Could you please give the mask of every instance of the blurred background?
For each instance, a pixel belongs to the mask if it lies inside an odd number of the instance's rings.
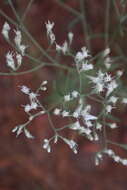
[[[27,97],[20,92],[19,86],[25,85],[34,90],[40,85],[41,81],[46,80],[50,82],[57,78],[60,73],[60,69],[49,68],[45,67],[32,73],[14,76],[0,76],[0,159],[0,190],[71,190],[69,189],[78,190],[127,190],[127,167],[115,163],[106,157],[105,158],[100,166],[96,167],[94,161],[95,152],[99,150],[98,145],[90,142],[81,137],[74,136],[79,146],[79,152],[76,156],[63,142],[59,142],[53,149],[51,155],[42,149],[42,143],[44,138],[49,138],[52,134],[48,121],[47,116],[39,117],[33,121],[29,128],[32,133],[37,137],[33,140],[28,140],[22,135],[17,138],[15,136],[11,131],[17,125],[23,123],[27,120],[26,114],[24,113],[22,105],[26,104],[28,100]],[[87,43],[84,39],[84,33],[81,25],[72,12],[64,7],[60,2],[64,3],[68,6],[73,8],[80,12],[79,0],[67,0],[63,1],[57,0],[34,0],[27,14],[24,22],[32,36],[45,48],[48,48],[46,34],[45,23],[49,20],[55,22],[54,32],[58,43],[62,44],[67,37],[67,33],[71,30],[74,34],[74,41],[72,45],[75,50],[78,50]],[[104,25],[106,0],[84,0],[85,4],[85,8],[87,17],[87,21],[91,27],[93,33],[96,34],[104,32]],[[127,108],[125,107],[119,110],[119,112],[115,113],[121,120],[120,128],[115,130],[112,135],[112,137],[116,142],[127,143],[127,135],[126,131],[127,119]],[[5,41],[2,35],[0,35],[0,72],[8,72],[9,70],[6,66],[5,55],[11,48]],[[104,38],[96,35],[96,38],[91,38],[92,50],[93,55],[104,49]],[[30,0],[14,0],[13,4],[19,15],[22,15]],[[127,38],[120,35],[122,34],[118,31],[117,35],[114,37],[115,41],[122,49],[126,55],[126,45]],[[15,17],[7,1],[1,0],[0,3],[0,9],[6,13],[7,15],[15,20]],[[40,57],[42,55],[33,44],[24,36],[25,42],[29,44],[29,53],[36,57]],[[20,71],[23,71],[31,68],[32,64],[26,57]],[[110,33],[115,28],[111,28],[116,22],[115,16],[110,8],[110,20],[111,24]],[[42,102],[46,100],[47,94],[50,95],[51,87],[49,84],[47,92],[42,93]],[[113,147],[121,156],[127,158],[127,152]],[[2,16],[0,16],[0,31],[6,19]],[[62,126],[62,122],[58,119],[55,124],[58,126]],[[72,137],[71,131],[67,131],[65,136]],[[114,54],[119,53],[118,48],[114,47]],[[126,68],[126,63],[123,62],[122,68]],[[10,24],[12,28],[16,28]]]

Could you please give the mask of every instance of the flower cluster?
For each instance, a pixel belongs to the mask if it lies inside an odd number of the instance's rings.
[[[102,140],[102,137],[105,138],[107,130],[113,129],[117,129],[119,125],[113,120],[112,114],[112,110],[117,107],[117,103],[120,99],[118,91],[119,84],[119,80],[123,73],[123,70],[118,70],[115,77],[109,70],[111,66],[112,61],[109,55],[111,51],[108,46],[101,54],[103,61],[103,68],[99,69],[94,72],[93,68],[94,68],[92,60],[92,56],[89,51],[85,46],[81,48],[81,50],[77,52],[73,55],[70,47],[72,43],[74,36],[72,32],[68,32],[68,40],[65,41],[62,46],[57,44],[55,35],[53,32],[54,22],[49,21],[46,23],[47,36],[50,42],[50,45],[55,45],[56,53],[60,53],[63,55],[70,56],[73,58],[74,68],[76,70],[76,74],[78,75],[76,83],[76,88],[72,89],[62,96],[61,101],[56,107],[56,105],[48,111],[39,101],[40,93],[38,92],[47,90],[47,81],[43,81],[38,89],[34,92],[26,86],[21,86],[21,92],[28,96],[29,103],[23,106],[25,111],[29,118],[27,122],[16,127],[12,130],[14,131],[18,137],[24,131],[26,138],[35,138],[31,134],[26,127],[36,117],[44,114],[48,115],[49,122],[54,133],[53,137],[44,139],[42,147],[49,153],[51,152],[51,143],[56,144],[60,138],[76,155],[78,152],[78,145],[75,140],[64,137],[60,135],[60,131],[67,129],[71,130],[78,135],[85,136],[88,140],[93,141],[97,141]],[[20,31],[16,29],[15,34],[14,42],[20,53],[16,53],[17,65],[17,68],[14,59],[14,55],[11,51],[6,55],[6,59],[9,67],[15,70],[21,65],[22,61],[22,56],[24,56],[26,47],[21,44],[22,40],[22,36]],[[103,154],[105,154],[112,158],[114,161],[122,164],[127,166],[127,160],[121,158],[115,154],[112,150],[108,149],[107,139],[104,139],[103,146],[103,150],[97,153],[95,160],[95,164],[98,165],[103,158]],[[64,118],[68,123],[64,127],[55,128],[50,113],[55,117],[59,116]],[[9,39],[9,35],[10,27],[6,22],[3,28],[2,33],[7,41]],[[85,89],[84,89],[82,76],[87,79],[87,84],[91,87],[88,93],[84,93]],[[99,104],[98,109],[94,109],[94,105],[91,100]],[[122,104],[127,104],[127,98],[126,97],[122,98]],[[80,86],[79,90],[76,90],[78,85]],[[90,69],[93,72],[89,72]]]
[[[13,70],[14,71],[18,70],[22,63],[23,56],[25,55],[25,51],[27,47],[23,44],[22,43],[22,36],[21,31],[17,29],[18,30],[14,30],[15,35],[14,40],[15,52],[12,51],[12,52],[9,51],[6,55],[6,60],[7,66]],[[6,22],[5,22],[2,29],[2,34],[7,41],[11,44],[13,43],[11,41],[9,35],[11,29],[10,25]]]
[[[104,149],[104,150],[96,154],[95,160],[95,164],[98,165],[99,165],[100,161],[104,160],[103,159],[103,154],[106,154],[107,155],[115,161],[115,162],[120,163],[123,165],[127,166],[127,159],[124,159],[117,155],[116,155],[114,151],[110,149]]]
[[[39,93],[38,95],[39,91],[45,91],[47,89],[46,84],[47,86],[47,81],[43,81],[40,86],[36,91],[37,92],[33,92],[26,86],[21,86],[20,89],[21,87],[21,92],[22,92],[26,95],[28,96],[29,100],[30,103],[25,105],[23,105],[24,109],[25,112],[27,113],[29,117],[27,122],[18,126],[15,127],[12,131],[14,134],[16,131],[16,135],[17,137],[24,131],[26,137],[29,138],[33,138],[31,139],[35,138],[31,134],[26,127],[32,120],[38,116],[43,115],[44,115],[46,111],[44,107],[40,102],[38,99]],[[36,110],[36,113],[30,112],[34,110],[35,110]],[[41,110],[41,111],[39,110],[40,108]]]

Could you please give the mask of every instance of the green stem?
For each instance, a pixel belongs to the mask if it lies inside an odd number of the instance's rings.
[[[89,40],[89,36],[88,27],[86,16],[85,7],[84,8],[85,4],[84,6],[84,0],[80,0],[80,9],[83,17],[82,22],[83,29],[84,33],[84,39],[89,50],[91,51],[91,45]]]
[[[21,21],[22,19],[22,23],[25,19],[27,14],[31,7],[34,0],[30,0],[25,10],[23,15],[22,16]]]
[[[106,10],[105,21],[105,46],[107,49],[109,42],[108,44],[109,40],[109,25],[110,11],[110,0],[107,0]]]
[[[74,9],[70,7],[66,4],[62,2],[59,0],[54,0],[56,3],[66,10],[70,12],[76,16],[77,17],[83,18],[82,17],[82,16],[79,12]]]

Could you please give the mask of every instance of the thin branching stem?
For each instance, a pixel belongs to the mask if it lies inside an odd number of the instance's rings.
[[[33,2],[34,2],[34,0],[30,0],[24,12],[24,13],[21,18],[21,19],[23,23],[25,19],[27,15],[27,14],[29,11],[31,7]]]
[[[106,49],[109,45],[109,27],[110,13],[110,0],[107,0],[106,3],[106,8],[105,21],[105,47]]]
[[[84,39],[89,50],[91,51],[91,46],[89,38],[88,25],[86,17],[86,13],[84,0],[80,0],[80,9],[83,17],[82,22],[84,37]]]

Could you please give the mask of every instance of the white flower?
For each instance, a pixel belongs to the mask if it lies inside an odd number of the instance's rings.
[[[127,166],[127,159],[122,159],[121,162],[123,165]]]
[[[113,155],[113,158],[115,162],[120,162],[121,158],[120,160],[120,157],[115,155],[114,157]]]
[[[77,153],[77,143],[75,141],[66,139],[67,138],[62,138],[65,143],[69,145],[69,146],[73,151],[76,155]]]
[[[32,136],[31,133],[25,128],[24,127],[24,132],[26,137],[32,139],[34,138],[33,134]]]
[[[55,41],[55,35],[52,33],[49,34],[50,42],[52,45]]]
[[[21,31],[19,30],[14,30],[15,32],[15,36],[14,41],[17,47],[19,48],[21,44],[22,38]]]
[[[37,96],[39,95],[33,92],[31,92],[30,94],[29,92],[29,97],[31,102],[35,101]]]
[[[96,129],[99,130],[103,129],[102,128],[102,124],[98,123],[96,125]]]
[[[68,43],[65,41],[62,46],[61,46],[57,44],[56,45],[56,51],[59,52],[61,51],[64,55],[65,54],[68,52]]]
[[[112,79],[111,75],[110,75],[106,73],[104,78],[104,82],[108,82],[112,81]]]
[[[113,150],[109,149],[105,149],[104,152],[105,153],[109,155],[110,156],[114,156],[115,154]]]
[[[47,84],[49,82],[46,80],[42,82],[42,86]]]
[[[10,29],[11,29],[9,24],[6,22],[5,22],[2,29],[2,34],[6,40],[9,40],[9,33]]]
[[[85,120],[87,127],[92,127],[93,125],[91,121],[90,120],[86,120],[86,118],[82,118]]]
[[[91,134],[91,130],[88,128],[81,127],[79,131],[80,134],[85,134],[89,136]]]
[[[112,80],[107,86],[107,91],[106,96],[110,96],[108,95],[113,92],[113,90],[117,88],[118,86],[118,85],[115,80]]]
[[[21,55],[17,53],[16,55],[17,63],[17,67],[20,67],[22,63],[22,56]]]
[[[22,56],[26,55],[25,54],[25,51],[27,47],[28,46],[26,46],[22,44],[22,45],[19,46],[19,51],[20,51]]]
[[[111,112],[113,108],[111,105],[107,105],[106,108],[105,108],[107,113],[111,113]]]
[[[49,140],[48,139],[44,139],[44,141],[43,148],[46,149],[49,154],[51,152],[51,148],[49,142]]]
[[[75,35],[71,32],[68,33],[69,44],[71,44],[74,36]]]
[[[75,111],[75,113],[74,111],[72,115],[74,118],[78,118],[79,117],[79,113]]]
[[[31,105],[27,104],[26,106],[25,104],[24,110],[26,113],[30,112],[32,108],[31,109]]]
[[[115,123],[113,123],[109,125],[111,129],[119,128],[118,127],[116,123]]]
[[[15,44],[23,57],[25,55],[25,51],[27,47],[25,45],[21,44],[22,38],[21,31],[19,30],[15,30],[15,36],[14,40]]]
[[[49,20],[46,24],[45,22],[46,26],[47,32],[47,35],[49,38],[51,45],[55,42],[55,36],[52,30],[54,26],[54,22],[51,23]]]
[[[54,22],[51,23],[48,19],[48,22],[44,24],[46,24],[47,34],[48,36],[51,32],[52,34],[52,30],[54,26]]]
[[[72,91],[71,95],[72,95],[73,98],[77,98],[79,94],[78,91]]]
[[[60,115],[60,111],[62,111],[60,109],[56,108],[53,113],[56,115]]]
[[[81,52],[77,52],[77,53],[75,57],[76,64],[77,63],[78,63],[89,57],[90,57],[89,51],[88,51],[86,47],[82,47],[81,49],[82,51]]]
[[[99,137],[96,132],[94,135],[94,140],[97,141],[99,140]]]
[[[63,117],[65,117],[69,116],[69,112],[68,112],[64,110],[61,114],[62,114]]]
[[[12,70],[16,71],[15,61],[14,60],[13,56],[13,52],[8,52],[6,55],[6,60],[8,68],[9,66]]]
[[[117,102],[118,98],[119,97],[111,96],[108,101],[109,102],[115,104]]]
[[[66,102],[71,100],[70,94],[64,96],[64,101]]]
[[[118,77],[121,77],[123,75],[123,71],[122,70],[118,70],[116,73]]]
[[[35,109],[35,111],[38,107],[38,104],[35,102],[31,102],[31,109]]]
[[[74,123],[69,126],[70,129],[75,130],[80,130],[81,128],[79,121],[78,121]]]
[[[83,63],[80,71],[85,71],[92,70],[94,68],[92,64],[90,64],[84,63],[84,65]]]
[[[20,126],[16,126],[12,131],[14,134],[16,131],[16,137],[18,137],[23,131],[24,125],[18,125]]]
[[[97,118],[97,117],[90,114],[84,114],[86,115],[82,115],[84,120],[86,121],[86,125],[91,126],[93,126],[87,121],[92,120],[96,120]]]
[[[30,89],[26,86],[22,85],[24,86],[21,86],[21,90],[23,93],[28,95],[30,93]]]

